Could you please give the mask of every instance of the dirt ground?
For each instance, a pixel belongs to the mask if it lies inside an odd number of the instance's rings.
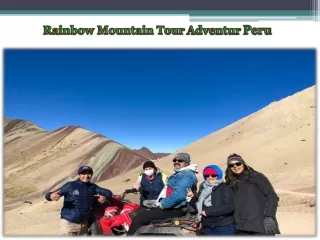
[[[6,236],[53,236],[57,234],[60,215],[60,210],[62,206],[63,198],[58,202],[48,202],[43,199],[39,199],[32,204],[24,203],[21,207],[7,211],[4,215],[5,219],[4,230]],[[281,236],[310,236],[315,235],[316,232],[315,195],[311,193],[289,193],[286,190],[286,193],[279,193],[280,198],[280,202],[277,214],[277,217],[281,232]],[[135,196],[130,198],[136,203],[137,199]]]

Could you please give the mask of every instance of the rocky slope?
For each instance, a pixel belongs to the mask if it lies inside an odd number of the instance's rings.
[[[198,164],[199,172],[198,176],[199,182],[204,181],[201,172],[204,166],[211,164],[216,164],[225,170],[227,166],[226,161],[228,155],[232,153],[239,153],[250,166],[266,175],[273,185],[280,198],[278,214],[281,231],[283,235],[310,234],[315,234],[316,154],[316,87],[313,86],[281,100],[270,104],[264,108],[218,131],[214,132],[203,138],[179,150],[178,152],[189,152],[192,162]],[[114,185],[115,192],[130,186],[131,182],[125,182],[126,179],[135,179],[137,171],[131,171],[123,175],[110,180],[101,182],[101,185],[109,186]],[[172,159],[175,154],[171,154],[156,163],[159,168],[169,174],[173,173]],[[115,186],[119,181],[123,184]]]
[[[78,126],[69,126],[60,128],[53,131],[49,132],[25,120],[11,120],[5,117],[4,122],[4,147],[5,197],[7,201],[11,203],[18,199],[30,198],[34,196],[42,196],[46,191],[51,190],[68,181],[75,178],[77,173],[77,169],[82,165],[90,165],[94,170],[93,182],[100,181],[109,179],[124,173],[131,169],[135,168],[148,159],[134,152],[125,146],[101,135],[86,130]]]

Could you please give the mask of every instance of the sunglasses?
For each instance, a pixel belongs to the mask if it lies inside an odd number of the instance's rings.
[[[174,164],[176,162],[177,162],[181,163],[185,161],[184,160],[178,159],[173,159]]]
[[[212,177],[210,178],[214,178],[218,176],[216,175],[210,174],[208,175],[204,175],[205,178]]]
[[[229,164],[228,166],[229,168],[233,168],[235,166],[240,166],[243,164],[241,162],[237,162],[233,164]]]

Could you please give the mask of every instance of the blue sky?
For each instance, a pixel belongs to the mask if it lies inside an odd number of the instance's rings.
[[[8,117],[28,120],[47,130],[51,130],[68,125],[79,125],[86,129],[102,134],[131,148],[138,148],[145,146],[156,152],[173,152],[258,110],[273,102],[293,94],[315,84],[315,50],[86,50],[5,50],[4,114]]]

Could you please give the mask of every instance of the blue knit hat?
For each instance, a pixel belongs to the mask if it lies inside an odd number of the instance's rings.
[[[209,165],[204,168],[202,173],[205,180],[204,173],[204,171],[208,168],[210,168],[214,170],[216,173],[217,171],[217,176],[218,180],[222,179],[223,177],[223,171],[216,165]]]

